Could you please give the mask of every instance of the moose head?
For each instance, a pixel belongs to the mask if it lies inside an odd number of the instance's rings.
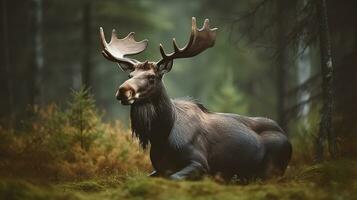
[[[142,62],[125,56],[138,54],[144,51],[148,44],[148,40],[143,40],[139,42],[135,41],[134,36],[134,32],[129,33],[125,38],[121,39],[117,38],[115,30],[112,31],[111,40],[109,43],[106,42],[103,29],[100,28],[101,43],[103,48],[102,53],[105,58],[113,62],[116,62],[122,70],[129,73],[129,79],[124,82],[118,89],[116,93],[116,97],[124,105],[130,105],[139,102],[143,102],[156,96],[163,89],[162,79],[163,75],[171,70],[173,64],[173,60],[177,58],[186,58],[195,56],[207,49],[213,46],[215,41],[217,28],[210,29],[208,19],[205,20],[202,28],[198,29],[196,25],[196,20],[193,16],[191,34],[188,43],[183,48],[179,48],[174,37],[173,42],[174,52],[166,54],[161,43],[160,46],[160,51],[162,58],[156,62],[148,61]]]

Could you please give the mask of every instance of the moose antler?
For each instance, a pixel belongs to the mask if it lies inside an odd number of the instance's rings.
[[[102,53],[104,57],[111,61],[116,62],[120,64],[124,64],[126,66],[124,70],[125,70],[132,67],[137,63],[140,61],[128,58],[125,58],[126,55],[134,55],[139,53],[145,50],[148,44],[148,40],[143,40],[139,42],[135,41],[134,34],[134,32],[129,33],[126,37],[122,39],[117,39],[115,29],[113,29],[110,42],[108,44],[105,39],[104,32],[102,27],[100,27],[101,44],[102,44],[103,49]]]
[[[186,58],[195,56],[214,45],[216,37],[216,32],[217,28],[210,29],[209,24],[209,20],[205,19],[203,26],[201,29],[197,29],[196,22],[196,18],[192,16],[192,26],[191,33],[189,41],[185,47],[181,48],[179,48],[176,42],[175,38],[173,38],[173,42],[174,52],[170,53],[171,54],[166,54],[163,48],[162,44],[160,44],[160,52],[162,56],[162,58],[158,63],[158,65],[165,62],[178,58]]]

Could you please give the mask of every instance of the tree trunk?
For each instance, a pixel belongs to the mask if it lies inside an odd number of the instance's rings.
[[[286,133],[288,132],[287,127],[287,119],[285,111],[286,105],[286,99],[285,92],[286,94],[287,83],[286,78],[287,74],[286,72],[288,59],[285,36],[286,30],[286,1],[282,0],[279,0],[277,6],[278,16],[277,39],[278,52],[277,63],[276,78],[277,100],[277,105],[278,123],[283,129]]]
[[[332,124],[333,102],[333,62],[331,46],[331,41],[328,23],[327,7],[326,0],[318,0],[317,7],[317,11],[319,23],[320,52],[321,60],[322,89],[322,107],[321,114],[320,129],[318,135],[316,139],[316,151],[315,158],[317,162],[321,162],[324,158],[324,144],[327,137],[330,156],[333,158],[336,157],[336,137],[334,134]]]
[[[298,50],[299,54],[301,51],[301,55],[297,60],[297,77],[298,85],[301,85],[305,83],[310,78],[311,74],[311,67],[310,52],[310,48],[308,47],[304,47],[303,41],[299,41],[299,45]],[[301,106],[300,105],[299,112],[300,116],[302,116],[302,122],[305,126],[306,125],[308,124],[308,120],[309,119],[305,118],[308,114],[310,110],[310,105],[307,103]],[[300,102],[304,102],[309,100],[311,96],[311,94],[309,90],[299,90],[298,92],[298,96],[297,101]]]
[[[311,76],[311,69],[312,67],[310,55],[310,47],[308,46],[304,46],[306,45],[303,39],[299,39],[298,42],[298,49],[297,53],[301,55],[297,58],[297,81],[299,86],[303,85],[307,81],[308,81]],[[304,103],[299,109],[299,115],[302,116],[302,122],[304,126],[308,126],[309,124],[308,120],[310,120],[306,117],[309,113],[310,109],[310,104],[308,103]],[[302,90],[298,90],[297,97],[297,102],[305,102],[309,100],[311,96],[311,93],[309,89],[304,89]],[[307,4],[307,0],[302,1],[302,5],[304,8]],[[306,29],[304,29],[302,33],[302,34],[306,34]],[[297,8],[297,12],[299,8],[299,6],[298,5]]]
[[[3,45],[4,54],[3,60],[5,67],[4,66],[4,71],[3,78],[6,79],[6,87],[7,93],[5,96],[7,99],[7,106],[4,106],[4,109],[7,109],[7,112],[6,112],[9,117],[8,125],[11,127],[13,126],[14,115],[14,111],[13,107],[14,103],[13,86],[12,73],[11,74],[10,59],[10,52],[8,33],[7,4],[7,0],[2,1],[3,5],[2,3],[3,12],[2,10],[3,16]]]
[[[42,0],[33,0],[34,9],[33,17],[34,15],[34,27],[33,34],[34,32],[33,39],[34,51],[33,62],[31,70],[31,90],[30,88],[31,96],[31,104],[34,105],[36,104],[39,105],[43,103],[43,88],[42,84],[44,60],[43,49],[42,31],[43,25]]]
[[[82,31],[83,47],[82,67],[81,71],[82,79],[82,84],[83,84],[85,88],[87,88],[91,86],[91,72],[92,68],[91,55],[91,49],[92,45],[91,40],[91,2],[87,0],[84,4],[83,9],[83,22],[82,20],[83,27]]]

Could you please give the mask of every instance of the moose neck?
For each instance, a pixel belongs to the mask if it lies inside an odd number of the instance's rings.
[[[164,87],[162,86],[159,93],[152,98],[143,102],[139,102],[132,105],[130,113],[131,117],[131,126],[133,134],[134,135],[139,138],[140,143],[144,149],[149,142],[152,143],[159,143],[165,141],[169,134],[172,128],[175,119],[174,108],[171,101],[168,96]]]

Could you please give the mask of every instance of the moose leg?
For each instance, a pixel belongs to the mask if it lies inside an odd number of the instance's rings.
[[[286,136],[282,133],[277,131],[265,131],[261,133],[260,132],[261,137],[266,149],[266,153],[264,161],[265,163],[264,177],[267,178],[278,176],[282,176],[284,173],[290,160],[292,152],[292,147]]]
[[[204,168],[199,162],[195,161],[191,161],[188,165],[179,171],[169,176],[170,179],[175,180],[180,180],[188,178],[191,179],[199,178],[206,170]]]

